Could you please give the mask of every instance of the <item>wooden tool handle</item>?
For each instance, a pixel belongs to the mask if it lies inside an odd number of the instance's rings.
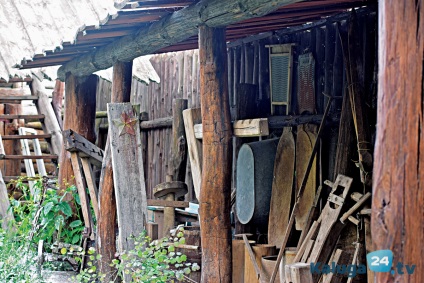
[[[260,274],[260,269],[256,261],[255,257],[253,253],[253,251],[250,245],[246,235],[243,234],[242,236],[246,247],[247,248],[250,259],[251,260],[255,270],[256,275],[257,273],[257,277],[259,280]]]

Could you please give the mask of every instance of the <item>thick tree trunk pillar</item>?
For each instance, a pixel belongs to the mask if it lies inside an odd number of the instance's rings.
[[[232,129],[230,118],[228,87],[225,28],[211,28],[202,25],[199,29],[200,90],[203,131],[203,158],[202,185],[200,195],[200,214],[202,249],[202,282],[231,282],[231,237],[230,214],[232,147]]]
[[[115,272],[114,268],[110,266],[111,261],[115,258],[116,248],[116,237],[115,232],[117,213],[116,201],[113,183],[113,175],[111,153],[110,144],[108,135],[102,166],[99,188],[99,218],[97,222],[97,249],[102,258],[99,265],[99,273],[107,275],[103,282],[111,282],[115,277]],[[133,61],[124,63],[118,62],[113,67],[113,76],[111,100],[112,103],[123,102],[130,102],[132,75],[132,71]]]
[[[63,126],[64,130],[71,129],[94,143],[96,138],[95,133],[95,124],[96,90],[98,81],[98,77],[95,75],[87,76],[89,77],[77,78],[71,74],[67,74],[65,82],[66,91],[65,100],[65,108]],[[73,184],[73,171],[69,152],[64,149],[64,145],[63,144],[59,161],[59,172],[58,176],[61,188],[63,189],[66,183]]]
[[[393,266],[396,273],[376,273],[376,282],[424,282],[424,244],[424,181],[424,150],[423,107],[424,98],[423,85],[424,23],[424,7],[420,1],[379,1],[379,64],[377,130],[373,176],[372,234],[374,250],[389,249],[394,253]],[[400,275],[396,266],[398,262],[416,266],[413,274],[409,275],[403,266],[404,275]]]

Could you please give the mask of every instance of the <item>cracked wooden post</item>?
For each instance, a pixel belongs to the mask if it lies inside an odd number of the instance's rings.
[[[66,77],[65,84],[66,93],[65,98],[65,109],[63,125],[64,129],[71,129],[84,137],[91,142],[94,143],[96,139],[95,130],[95,119],[96,93],[97,85],[99,80],[98,76],[94,75],[78,78],[68,72]],[[59,159],[59,171],[58,178],[61,189],[65,188],[67,183],[74,184],[73,177],[74,174],[71,163],[71,156],[70,152],[66,151],[62,141],[62,147]],[[67,195],[65,198],[69,201],[71,196]]]
[[[112,163],[109,138],[108,134],[102,166],[99,188],[99,217],[97,227],[97,249],[102,258],[99,265],[99,269],[100,273],[105,274],[105,282],[113,281],[115,269],[110,266],[111,261],[115,258],[116,248],[115,225],[116,227],[116,202],[113,181]],[[133,61],[129,62],[118,62],[114,64],[113,71],[113,76],[111,100],[112,103],[123,102],[130,102],[132,75],[132,71]]]
[[[200,89],[202,118],[203,128],[203,157],[202,188],[200,192],[200,217],[202,248],[202,282],[231,282],[231,236],[230,213],[231,176],[232,154],[232,129],[230,118],[228,88],[225,28],[212,28],[205,26],[199,26]]]
[[[374,250],[389,249],[394,253],[393,264],[394,268],[398,262],[410,265],[416,265],[414,273],[409,276],[403,267],[404,275],[399,274],[398,269],[393,276],[390,272],[380,273],[375,273],[375,282],[424,282],[423,258],[424,250],[424,233],[424,215],[423,211],[424,203],[424,148],[423,109],[424,95],[423,90],[424,20],[424,7],[422,2],[410,1],[380,1],[379,6],[379,64],[377,130],[373,174],[372,233]]]

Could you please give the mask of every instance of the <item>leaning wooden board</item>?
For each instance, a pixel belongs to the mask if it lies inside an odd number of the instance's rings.
[[[312,153],[313,144],[315,143],[315,135],[309,133],[309,130],[306,125],[298,126],[296,144],[296,195],[297,195],[305,172],[308,165],[309,159]],[[296,230],[302,230],[307,220],[308,215],[310,208],[313,204],[315,196],[316,190],[316,157],[313,162],[306,186],[302,196],[299,203],[298,210],[296,213],[295,222],[296,220]]]
[[[147,221],[147,202],[144,175],[143,164],[139,126],[138,114],[134,107],[129,103],[109,103],[107,107],[108,109],[108,119],[110,135],[110,142],[112,157],[113,177],[117,207],[117,213],[119,232],[118,246],[120,251],[134,249],[134,243],[132,235],[138,236],[145,228]],[[129,280],[126,276],[125,280]]]
[[[286,230],[288,223],[292,198],[293,188],[293,182],[295,166],[295,143],[292,131],[292,128],[284,128],[283,133],[278,143],[274,166],[274,176],[272,186],[272,191],[270,205],[270,209],[268,231],[268,243],[280,248],[284,239],[284,234]]]

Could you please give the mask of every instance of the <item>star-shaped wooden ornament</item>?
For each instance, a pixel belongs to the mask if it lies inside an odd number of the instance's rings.
[[[135,128],[137,121],[137,120],[133,115],[132,113],[128,114],[125,112],[121,114],[121,119],[118,119],[113,121],[118,128],[119,130],[119,136],[121,136],[125,134],[133,135],[134,136],[136,135]]]

